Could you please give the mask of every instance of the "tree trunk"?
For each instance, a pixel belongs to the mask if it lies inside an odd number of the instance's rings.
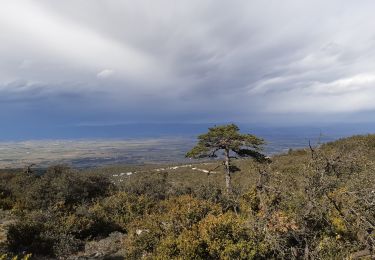
[[[225,172],[226,184],[226,189],[228,194],[231,194],[232,192],[231,177],[230,166],[229,149],[225,149],[225,155],[224,153],[225,159],[225,166],[226,174]]]

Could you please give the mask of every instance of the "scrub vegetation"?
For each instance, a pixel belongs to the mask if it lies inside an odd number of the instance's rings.
[[[62,165],[51,167],[42,173],[36,172],[31,168],[26,171],[5,171],[0,174],[0,204],[1,210],[0,259],[34,259],[347,259],[372,258],[375,252],[375,135],[356,136],[317,146],[276,155],[268,160],[231,158],[230,166],[235,166],[236,171],[231,172],[231,186],[229,192],[225,177],[228,168],[220,159],[195,163],[193,167],[205,169],[204,171],[195,171],[188,167],[155,169],[149,166],[139,167],[136,173],[117,175],[128,166],[115,166],[82,170],[75,170]]]

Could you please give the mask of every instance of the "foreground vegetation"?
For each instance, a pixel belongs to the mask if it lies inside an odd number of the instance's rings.
[[[114,172],[123,171],[121,167],[111,167],[80,171],[61,166],[51,167],[43,175],[30,171],[1,173],[0,196],[1,218],[6,221],[6,237],[2,238],[0,257],[22,256],[30,253],[37,259],[142,259],[344,259],[366,257],[370,260],[375,248],[375,134],[348,138],[309,149],[293,151],[273,157],[271,162],[258,162],[248,159],[231,161],[237,170],[232,176],[232,189],[229,196],[225,191],[224,169],[220,168],[208,173],[193,171],[187,169],[156,171],[150,168],[122,178],[112,176]],[[219,161],[196,165],[209,170],[221,165]]]

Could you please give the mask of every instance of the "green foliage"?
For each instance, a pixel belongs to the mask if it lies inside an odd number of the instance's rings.
[[[264,155],[260,153],[261,147],[264,143],[264,140],[250,134],[240,134],[238,126],[234,124],[230,124],[228,125],[216,126],[209,129],[208,133],[198,136],[198,144],[190,151],[186,155],[186,157],[194,158],[217,157],[217,151],[224,151],[224,163],[226,171],[225,175],[226,179],[226,189],[228,194],[232,194],[231,173],[240,170],[239,168],[231,164],[231,153],[233,153],[240,157],[252,157],[261,162],[265,162],[268,161]]]
[[[19,222],[14,224],[9,227],[8,236],[7,238],[9,246],[9,250],[16,253],[25,251],[34,253],[35,252],[48,255],[52,254],[53,241],[49,238],[45,236],[42,232],[43,228],[41,223],[25,222]]]
[[[219,215],[209,215],[190,229],[186,229],[175,239],[172,237],[168,237],[163,240],[157,250],[155,258],[164,259],[241,259],[254,259],[265,254],[267,248],[263,246],[262,242],[251,229],[246,220],[232,213],[227,213]]]
[[[262,252],[262,241],[258,239],[249,226],[247,225],[245,220],[232,213],[227,213],[218,217],[210,216],[200,223],[198,227],[200,237],[207,246],[207,250],[211,259],[253,259],[257,256],[261,256],[264,252]]]
[[[14,198],[13,196],[11,187],[9,187],[9,183],[12,179],[13,178],[15,173],[0,173],[1,178],[0,187],[0,209],[4,210],[8,210],[12,208],[14,204]]]
[[[152,255],[161,241],[167,239],[164,243],[167,241],[169,236],[175,236],[187,229],[191,229],[196,224],[210,214],[220,214],[221,211],[219,206],[210,202],[194,198],[188,195],[178,197],[169,199],[165,201],[161,201],[154,213],[137,220],[130,224],[131,225],[128,241],[126,246],[129,250],[128,255],[129,258],[137,258],[141,255]]]
[[[83,242],[73,235],[74,231],[67,223],[65,218],[57,215],[41,211],[37,212],[30,212],[29,215],[10,225],[8,229],[7,240],[7,247],[10,252],[18,254],[25,251],[38,255],[63,256],[69,255],[76,252],[82,248]]]
[[[33,209],[46,209],[52,207],[72,207],[79,204],[91,201],[91,200],[108,195],[114,187],[107,177],[99,175],[82,175],[78,172],[62,166],[56,166],[48,169],[46,173],[40,176],[34,175],[26,175],[22,173],[16,174],[8,183],[7,191],[10,195],[9,197],[13,199],[13,205],[16,210]]]
[[[241,206],[242,211],[246,212],[246,211],[256,214],[261,210],[261,206],[260,204],[261,202],[259,197],[257,193],[258,193],[256,189],[254,189],[242,195]]]
[[[106,251],[100,247],[103,240],[112,243],[111,234],[118,234],[115,246],[109,248],[116,251],[99,257],[123,257],[127,259],[348,259],[374,252],[375,191],[375,136],[369,135],[349,138],[303,150],[296,150],[273,156],[271,164],[260,164],[253,160],[232,160],[239,171],[233,175],[233,192],[229,195],[224,192],[225,186],[222,178],[223,170],[218,168],[206,175],[187,167],[167,172],[153,171],[148,167],[122,179],[108,177],[108,173],[117,172],[117,168],[75,171],[63,166],[52,167],[42,174],[0,173],[0,205],[4,211],[0,211],[0,259],[10,259],[18,255],[20,260],[26,252],[31,253],[35,259],[52,258],[68,259],[79,255],[85,258],[92,258],[93,250],[86,252],[88,245],[97,246],[96,252]],[[239,129],[232,125],[214,129],[214,135],[204,137],[214,144],[216,136],[234,136]],[[197,168],[208,170],[217,167],[217,161],[196,165]],[[107,175],[99,173],[107,171]]]
[[[13,255],[7,254],[1,254],[0,252],[0,260],[30,260],[32,256],[32,254]]]
[[[150,197],[157,200],[166,198],[170,189],[170,183],[167,182],[168,178],[168,173],[158,173],[148,174],[150,173],[144,174],[140,173],[138,178],[129,178],[126,182],[121,185],[120,189],[128,193],[138,195],[142,195]]]
[[[162,214],[164,219],[169,225],[169,229],[174,233],[180,233],[183,229],[187,228],[191,228],[193,224],[198,223],[202,219],[209,214],[213,214],[216,215],[220,213],[221,209],[219,205],[207,201],[194,198],[188,195],[178,197],[169,199],[160,203],[159,210],[160,214]]]
[[[220,150],[230,150],[236,153],[240,156],[246,157],[247,156],[260,156],[257,152],[261,151],[261,146],[265,143],[264,140],[250,134],[239,134],[239,128],[234,124],[228,124],[230,125],[216,126],[209,129],[208,133],[198,136],[198,143],[191,151],[186,154],[187,157],[198,158],[211,157],[215,157],[217,152]]]
[[[96,222],[107,223],[107,226],[112,226],[113,228],[111,231],[119,230],[125,232],[127,231],[127,227],[130,222],[145,215],[150,213],[154,206],[155,202],[149,197],[143,195],[131,194],[123,192],[118,192],[96,203],[90,208],[90,212],[95,216]]]

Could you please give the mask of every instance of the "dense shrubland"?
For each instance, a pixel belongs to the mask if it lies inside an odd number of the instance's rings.
[[[222,171],[209,174],[194,172],[185,169],[181,172],[159,172],[148,170],[128,176],[121,182],[106,173],[106,168],[76,171],[63,166],[52,167],[43,174],[36,174],[32,172],[1,173],[0,192],[0,205],[3,217],[11,220],[7,228],[7,236],[0,245],[3,254],[20,256],[30,253],[37,258],[45,257],[67,259],[168,259],[338,259],[366,257],[370,260],[375,248],[375,160],[375,135],[353,137],[315,147],[293,151],[272,157],[272,162],[261,163],[250,160],[233,160],[232,164],[242,169],[232,175],[233,192],[227,196]],[[215,161],[203,167],[213,168],[220,163]]]

